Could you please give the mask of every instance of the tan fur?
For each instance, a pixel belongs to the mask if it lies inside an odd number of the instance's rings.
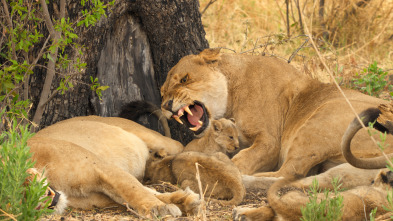
[[[90,121],[101,122],[110,125],[118,127],[126,131],[134,134],[146,143],[147,147],[151,150],[157,151],[162,149],[166,150],[168,154],[175,154],[183,151],[184,147],[181,143],[168,137],[163,136],[159,133],[155,131],[149,129],[137,123],[123,118],[115,117],[110,117],[88,116],[83,116],[81,117],[77,117],[69,119],[65,121],[59,122],[60,123],[64,122],[77,121]]]
[[[209,119],[230,118],[235,118],[237,126],[244,137],[241,143],[248,146],[231,159],[243,174],[252,174],[259,172],[258,176],[271,177],[305,177],[313,167],[323,167],[328,163],[340,164],[345,162],[340,149],[340,140],[354,115],[342,96],[334,85],[321,83],[299,72],[286,62],[278,58],[261,56],[255,56],[240,54],[221,54],[219,50],[207,49],[196,55],[190,55],[183,58],[169,71],[167,78],[161,89],[163,111],[166,116],[179,115],[178,111],[188,105],[195,105],[197,101],[203,104],[207,111]],[[373,106],[388,102],[353,90],[344,89],[345,93],[357,112]],[[366,131],[362,130],[353,140],[356,148],[354,152],[363,157],[369,157],[379,154],[377,149],[370,149],[371,143]],[[386,151],[391,152],[393,145],[393,138],[387,138],[390,148]],[[209,120],[203,119],[203,125],[209,124]],[[197,133],[202,134],[202,130]]]
[[[185,147],[184,151],[193,151],[207,153],[214,153],[219,152],[231,154],[232,153],[239,149],[239,137],[235,123],[233,119],[229,119],[221,118],[221,119],[212,121],[212,126],[208,128],[203,137],[193,140]]]
[[[361,159],[354,156],[351,151],[350,145],[352,140],[356,133],[360,130],[361,126],[356,117],[348,127],[343,137],[342,145],[343,153],[349,163],[342,164],[318,175],[304,178],[299,180],[293,181],[289,179],[282,179],[272,185],[268,192],[269,207],[262,207],[253,209],[245,208],[238,208],[234,210],[234,220],[255,220],[257,216],[259,220],[299,220],[301,216],[301,207],[304,207],[309,200],[308,196],[305,192],[311,185],[315,178],[318,182],[320,189],[324,189],[333,190],[332,182],[334,178],[339,178],[341,185],[341,189],[350,189],[339,194],[344,197],[343,206],[343,220],[362,220],[370,214],[371,210],[377,207],[377,216],[382,216],[387,212],[382,207],[388,205],[387,196],[388,191],[391,191],[393,178],[393,173],[386,169],[378,169],[385,167],[386,163],[385,158],[379,157],[368,159]],[[379,114],[378,109],[371,108],[361,112],[360,117],[365,125],[376,120]],[[291,188],[291,190],[279,196],[278,193],[285,188]],[[317,196],[320,200],[324,197],[323,192]],[[392,133],[389,129],[387,132]],[[348,164],[350,163],[357,167]]]
[[[219,152],[211,154],[190,151],[181,153],[174,156],[167,156],[162,159],[156,159],[147,164],[145,178],[150,183],[157,183],[161,181],[180,185],[183,188],[190,187],[194,192],[199,192],[198,183],[196,179],[196,168],[195,163],[199,164],[200,177],[203,190],[207,189],[205,197],[211,196],[216,199],[221,199],[220,202],[224,204],[229,204],[236,205],[240,203],[245,195],[245,191],[239,170],[233,164],[225,154]]]
[[[127,204],[135,209],[142,215],[149,217],[170,215],[177,216],[193,212],[198,205],[198,195],[181,190],[172,194],[177,202],[161,201],[158,193],[154,193],[139,182],[144,177],[145,165],[149,157],[149,145],[153,150],[158,141],[164,142],[170,139],[125,119],[115,118],[103,118],[96,116],[92,117],[81,117],[63,121],[48,127],[40,131],[27,141],[36,162],[35,166],[40,170],[45,170],[48,181],[56,190],[60,190],[67,195],[70,207],[82,208],[105,207],[112,204]],[[180,152],[183,147],[169,146],[165,151],[172,153]],[[174,204],[181,204],[185,204],[183,208],[189,208],[191,211],[182,211]],[[165,144],[160,144],[159,148],[166,148]]]

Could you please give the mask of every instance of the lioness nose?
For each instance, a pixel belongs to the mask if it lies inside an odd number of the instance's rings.
[[[172,110],[173,100],[170,100],[165,103],[163,105],[164,108],[171,111]]]

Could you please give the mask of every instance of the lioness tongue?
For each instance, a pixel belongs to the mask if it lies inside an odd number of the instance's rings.
[[[191,108],[190,109],[193,114],[193,116],[192,117],[189,113],[187,116],[187,118],[190,124],[194,126],[196,126],[200,124],[198,121],[200,120],[203,114],[203,109],[202,107],[198,105],[195,105]]]

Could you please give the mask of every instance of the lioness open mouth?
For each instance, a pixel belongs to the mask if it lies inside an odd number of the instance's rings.
[[[195,135],[197,135],[203,132],[207,127],[209,123],[209,115],[205,107],[201,102],[195,101],[194,100],[194,104],[187,105],[180,108],[177,112],[172,115],[172,119],[173,118],[181,124],[185,124],[189,129],[193,131]]]

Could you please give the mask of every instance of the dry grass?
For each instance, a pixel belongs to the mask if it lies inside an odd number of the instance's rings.
[[[303,33],[300,27],[298,12],[295,4],[296,0],[292,0],[290,6],[289,20],[291,38],[287,39],[286,14],[286,8],[285,1],[271,0],[267,1],[249,0],[218,0],[211,4],[201,18],[204,25],[207,39],[212,47],[222,47],[232,50],[222,50],[229,53],[233,50],[238,53],[246,51],[278,56],[288,60],[297,49],[301,48],[297,54],[291,62],[302,71],[325,82],[331,81],[325,72],[314,50],[307,44],[301,47],[307,37],[301,36]],[[374,0],[365,6],[357,7],[356,4],[361,0],[335,1],[326,1],[323,20],[319,15],[319,1],[302,0],[299,5],[306,18],[302,19],[312,31],[313,35],[320,40],[325,32],[327,42],[318,41],[320,47],[327,64],[335,71],[336,77],[346,82],[374,61],[378,62],[379,66],[393,75],[393,12],[393,0]],[[200,0],[201,10],[203,10],[210,0]],[[258,46],[263,46],[257,50],[250,50]]]
[[[130,212],[124,207],[118,206],[100,209],[86,210],[68,208],[63,215],[49,215],[45,216],[40,219],[42,221],[62,220],[63,221],[91,221],[95,220],[110,221],[120,220],[124,221],[129,220],[143,220],[142,218]],[[200,214],[193,216],[175,218],[160,218],[160,220],[194,221],[211,220],[232,220],[232,210],[234,206],[224,206],[219,203],[213,202],[207,199],[204,212],[204,219]],[[250,207],[256,207],[267,204],[266,191],[262,189],[254,189],[249,191],[248,191],[241,205],[246,205]],[[168,192],[175,191],[177,188],[167,183],[153,185],[149,186],[161,192]]]

